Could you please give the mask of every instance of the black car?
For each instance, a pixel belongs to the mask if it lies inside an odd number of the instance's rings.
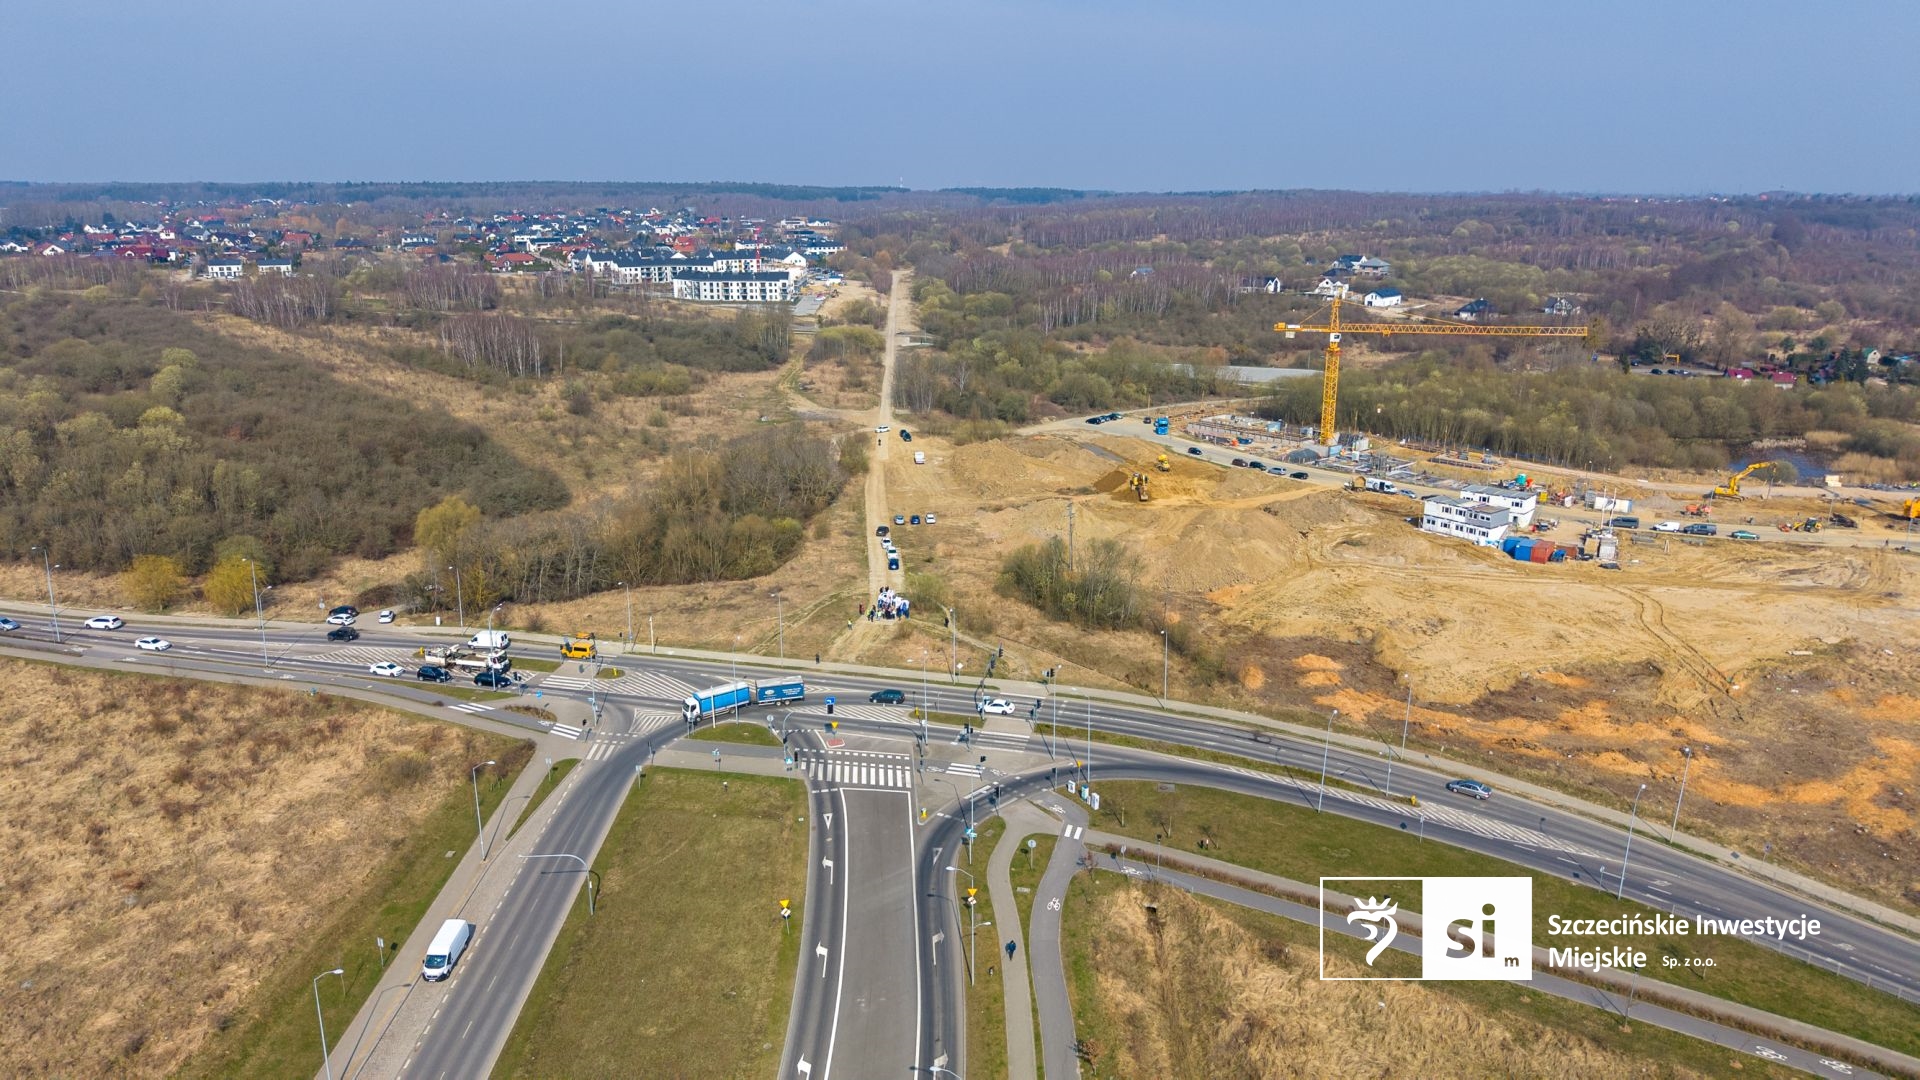
[[[452,681],[452,673],[445,668],[435,665],[424,665],[416,670],[416,678],[421,681],[427,681],[441,683],[447,683]]]
[[[484,671],[472,677],[474,684],[483,688],[504,689],[512,689],[516,684],[512,676],[503,671]]]
[[[358,608],[351,605],[341,605],[333,608],[329,611],[329,615],[343,615],[356,618],[360,612]]]
[[[887,537],[890,533],[890,527],[886,525],[877,526],[875,535],[882,538]]]
[[[902,441],[912,441],[913,437],[910,431],[906,429],[901,429],[899,433]]]
[[[1711,523],[1692,523],[1685,526],[1682,530],[1683,534],[1701,536],[1717,536],[1717,526]]]
[[[1264,465],[1259,459],[1249,459],[1247,463],[1247,467],[1262,471],[1266,470]]]
[[[1641,523],[1637,516],[1614,516],[1609,518],[1603,523],[1606,527],[1631,530],[1639,530]]]
[[[1187,453],[1194,456],[1202,456],[1203,454],[1202,450],[1198,447],[1187,447]]]
[[[1106,421],[1104,416],[1096,416],[1085,419],[1085,423],[1092,425],[1099,425],[1105,423]]]
[[[1308,473],[1301,471],[1295,471],[1288,474],[1290,479],[1299,480],[1306,480],[1310,478]]]
[[[1239,458],[1233,458],[1230,464],[1234,467],[1245,467],[1247,463],[1245,459]]]
[[[910,517],[910,524],[917,526],[921,524],[921,518],[919,514],[915,514]]]
[[[360,635],[359,631],[350,626],[339,626],[328,632],[326,636],[329,641],[355,641]]]
[[[1112,412],[1105,415],[1104,419],[1108,421],[1118,421],[1122,419],[1122,415],[1117,412]]]
[[[899,689],[884,689],[870,694],[869,699],[870,703],[891,704],[904,704],[906,700],[905,694]]]

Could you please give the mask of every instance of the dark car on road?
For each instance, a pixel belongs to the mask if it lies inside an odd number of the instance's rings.
[[[1493,793],[1491,787],[1481,782],[1468,779],[1459,779],[1451,781],[1446,784],[1446,790],[1452,793],[1461,794],[1483,800],[1489,799]]]
[[[452,673],[443,667],[435,665],[423,665],[415,672],[417,680],[441,683],[448,683],[452,681]]]
[[[1309,474],[1303,471],[1293,471],[1288,474],[1289,478],[1295,480],[1309,480]]]
[[[1247,463],[1245,459],[1236,457],[1231,460],[1231,465],[1234,467],[1245,467]]]
[[[1639,529],[1641,524],[1639,519],[1634,516],[1615,516],[1607,519],[1604,523],[1605,527],[1633,530]]]
[[[875,536],[886,538],[890,533],[890,526],[885,525],[881,525],[876,528]]]
[[[912,441],[913,437],[910,431],[906,429],[901,429],[899,433],[902,441]]]
[[[1189,447],[1186,452],[1191,455],[1196,456],[1202,456],[1203,452],[1199,447]]]
[[[329,615],[341,615],[356,618],[360,612],[358,608],[351,605],[341,605],[333,608],[329,611]]]
[[[479,687],[505,690],[514,688],[516,684],[514,678],[509,674],[503,671],[484,671],[472,677],[474,684]]]
[[[1265,465],[1258,459],[1249,459],[1246,466],[1256,470],[1265,471]]]
[[[1711,523],[1697,522],[1688,524],[1682,529],[1683,534],[1701,536],[1717,536],[1717,526]]]
[[[904,704],[906,699],[903,691],[896,689],[884,689],[870,694],[869,699],[870,703],[889,704]]]
[[[360,635],[359,631],[350,626],[338,626],[328,632],[326,636],[329,641],[355,641]]]

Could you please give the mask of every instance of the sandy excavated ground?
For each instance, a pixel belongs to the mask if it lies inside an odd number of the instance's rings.
[[[1668,543],[1624,546],[1622,572],[1576,563],[1537,566],[1419,532],[1405,520],[1417,504],[1400,496],[1360,495],[1174,459],[1172,473],[1152,476],[1153,501],[1141,505],[1124,485],[1127,468],[1149,468],[1158,448],[1119,436],[1078,442],[1043,436],[958,447],[927,438],[930,465],[893,464],[888,485],[900,509],[938,512],[940,525],[903,530],[908,569],[940,573],[954,590],[964,626],[985,646],[1006,645],[1003,674],[1028,677],[1064,657],[1069,680],[1095,682],[1088,669],[1157,692],[1162,657],[1157,633],[1081,633],[1052,625],[992,589],[1002,558],[1016,546],[1067,533],[1067,505],[1073,505],[1075,543],[1114,536],[1140,555],[1142,593],[1223,650],[1230,681],[1210,688],[1216,697],[1271,712],[1305,708],[1397,743],[1411,676],[1413,740],[1623,806],[1640,782],[1649,782],[1647,805],[1673,807],[1686,744],[1695,750],[1685,805],[1685,821],[1755,854],[1767,854],[1919,908],[1920,791],[1920,558],[1877,548]],[[937,610],[866,659],[912,663],[922,648],[948,648]],[[1174,694],[1190,667],[1173,657]]]
[[[0,1056],[13,1076],[168,1075],[230,1014],[270,970],[262,959],[304,942],[341,901],[364,887],[361,880],[451,790],[457,790],[477,749],[473,734],[354,703],[248,688],[0,662],[8,691],[0,712],[0,847],[7,852],[0,890],[0,960],[10,986],[0,1013]]]

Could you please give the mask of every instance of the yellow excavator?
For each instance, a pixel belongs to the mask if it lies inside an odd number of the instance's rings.
[[[1159,454],[1156,460],[1155,467],[1159,472],[1170,472],[1171,468],[1168,454]]]
[[[1896,515],[1900,519],[1909,521],[1920,520],[1920,496],[1903,501]]]
[[[1740,490],[1740,481],[1760,470],[1774,468],[1777,463],[1770,461],[1753,463],[1731,477],[1723,484],[1716,487],[1705,497],[1709,498],[1739,500],[1745,497]]]
[[[1128,484],[1137,494],[1139,502],[1149,502],[1149,478],[1147,473],[1134,472],[1129,474]]]

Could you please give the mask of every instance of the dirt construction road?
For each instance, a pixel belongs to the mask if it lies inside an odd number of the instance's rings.
[[[901,335],[911,330],[910,272],[894,272],[885,335],[880,396],[873,420],[875,444],[866,478],[865,495],[865,540],[868,550],[869,580],[865,599],[869,605],[884,586],[901,587],[905,574],[888,570],[888,556],[875,532],[878,526],[891,523],[887,484],[887,463],[900,440],[893,428],[893,383]],[[854,620],[854,626],[836,642],[832,651],[836,657],[860,656],[878,630],[878,624],[862,617]]]

